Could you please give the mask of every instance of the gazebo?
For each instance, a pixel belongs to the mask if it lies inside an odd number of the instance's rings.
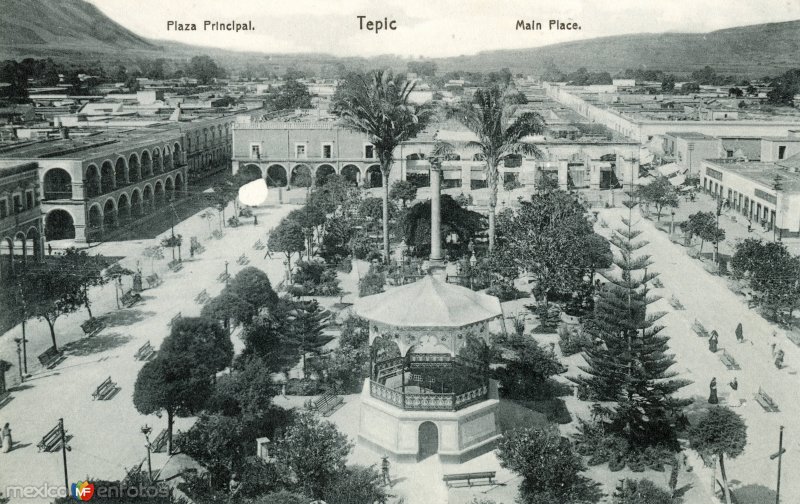
[[[464,353],[469,338],[487,339],[489,332],[488,323],[503,316],[498,298],[448,283],[440,269],[413,283],[393,288],[386,292],[359,299],[354,306],[356,314],[369,321],[369,340],[371,348],[370,375],[365,381],[362,392],[359,431],[360,439],[380,452],[398,459],[420,459],[436,454],[443,460],[462,461],[492,448],[500,435],[495,414],[499,405],[496,383],[488,378],[486,367]]]

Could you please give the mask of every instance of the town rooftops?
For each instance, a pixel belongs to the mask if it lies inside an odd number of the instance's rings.
[[[780,176],[780,182],[784,192],[800,192],[800,159],[794,157],[776,162],[744,161],[737,161],[729,159],[712,159],[707,162],[713,166],[711,167],[734,173],[774,190],[776,177]]]
[[[161,141],[176,140],[179,130],[142,128],[133,130],[123,131],[104,132],[86,136],[76,136],[72,138],[43,141],[21,145],[11,145],[0,149],[0,159],[46,159],[50,158],[69,159],[83,159],[97,157],[107,153],[147,145]]]
[[[6,166],[0,166],[0,178],[7,176],[13,175],[30,171],[36,171],[38,168],[38,164],[35,162],[28,162],[14,165]]]
[[[670,136],[676,138],[680,138],[690,140],[698,140],[702,139],[705,140],[712,140],[716,137],[697,132],[666,132],[665,135]]]

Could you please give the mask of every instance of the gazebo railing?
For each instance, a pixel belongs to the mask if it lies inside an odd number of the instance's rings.
[[[488,386],[484,384],[477,388],[460,394],[448,393],[407,393],[387,387],[370,379],[370,395],[375,398],[404,410],[445,411],[455,411],[484,400],[488,398]]]

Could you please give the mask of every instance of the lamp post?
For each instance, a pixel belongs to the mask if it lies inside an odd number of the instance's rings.
[[[228,281],[229,277],[228,270],[228,262],[226,259],[225,264],[225,278],[226,288],[228,285]]]
[[[146,440],[147,457],[148,471],[148,478],[152,483],[152,472],[151,455],[151,451],[152,445],[149,439],[149,435],[153,429],[146,424],[141,427],[141,431],[144,435]]]
[[[776,504],[780,504],[780,496],[781,476],[782,460],[782,456],[786,451],[783,447],[783,436],[784,426],[780,426],[779,439],[779,449],[777,453],[770,455],[770,460],[778,459],[777,485],[776,486]]]
[[[672,209],[671,212],[670,232],[670,236],[672,236],[674,233],[674,225],[675,213],[676,213],[674,209]]]
[[[719,220],[721,213],[722,206],[722,202],[721,197],[717,198],[716,217],[714,241],[714,255],[713,259],[719,268],[718,258],[719,248]]]
[[[19,338],[13,338],[17,346],[18,366],[19,373],[20,383],[24,382],[24,379],[22,363],[22,353],[21,344],[22,340]]]

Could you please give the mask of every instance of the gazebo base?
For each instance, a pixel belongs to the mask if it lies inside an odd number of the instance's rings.
[[[489,399],[456,411],[403,410],[370,396],[369,380],[366,380],[361,396],[361,406],[359,424],[359,440],[380,455],[386,455],[395,460],[413,461],[436,455],[445,463],[460,463],[493,449],[501,436],[497,421],[498,400],[496,383],[492,381],[490,385]]]

